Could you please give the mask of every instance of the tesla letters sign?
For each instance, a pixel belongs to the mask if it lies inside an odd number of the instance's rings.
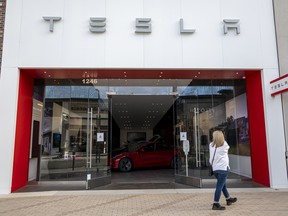
[[[91,17],[90,19],[89,28],[90,32],[95,33],[102,33],[106,31],[106,18],[104,17]],[[135,25],[135,33],[151,33],[152,29],[151,18],[136,18]],[[240,28],[239,19],[224,19],[223,22],[223,34],[227,34],[229,29],[235,29],[237,34],[240,34]],[[49,31],[52,32],[54,31],[54,23],[59,21],[63,18],[62,17],[58,17],[46,16],[42,18],[49,23]],[[193,29],[188,29],[184,28],[184,20],[181,18],[179,21],[179,30],[181,34],[188,33],[193,33],[197,30]]]

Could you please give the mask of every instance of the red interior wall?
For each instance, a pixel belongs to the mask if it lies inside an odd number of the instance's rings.
[[[264,109],[262,90],[261,74],[260,71],[254,71],[252,72],[248,72],[246,78],[247,107],[248,111],[249,126],[251,147],[251,154],[252,172],[253,180],[257,183],[270,187],[269,171],[267,149],[267,143],[265,126]]]
[[[19,84],[18,101],[16,129],[15,139],[14,156],[11,191],[14,191],[26,185],[28,180],[29,158],[31,123],[32,118],[33,94],[33,79],[26,74],[20,72]]]

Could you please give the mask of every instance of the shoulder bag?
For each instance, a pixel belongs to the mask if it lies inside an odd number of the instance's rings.
[[[209,174],[208,172],[209,176],[213,176],[213,166],[212,168],[213,164],[215,155],[217,147],[215,147],[214,154],[213,156],[212,163],[209,167]]]

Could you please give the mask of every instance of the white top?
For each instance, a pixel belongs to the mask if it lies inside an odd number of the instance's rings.
[[[227,171],[227,166],[230,170],[229,162],[228,151],[230,147],[226,141],[225,141],[223,145],[223,146],[217,148],[216,151],[212,167],[213,167],[213,171],[216,170],[223,170]],[[210,153],[210,157],[209,160],[210,164],[212,164],[213,154],[214,156],[215,147],[212,147],[212,143],[210,143],[209,148]]]

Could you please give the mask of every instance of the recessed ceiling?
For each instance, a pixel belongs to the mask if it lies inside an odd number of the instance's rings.
[[[81,79],[85,78],[108,79],[159,79],[240,79],[246,76],[247,70],[240,70],[232,69],[228,70],[198,69],[134,69],[82,69],[61,69],[53,68],[55,69],[35,68],[21,68],[21,72],[27,73],[34,78],[59,79]]]
[[[175,97],[170,95],[157,95],[159,96],[151,95],[115,95],[111,97],[112,103],[112,114],[114,119],[119,127],[120,128],[124,128],[128,130],[135,129],[143,130],[148,129],[153,129],[159,122],[168,111],[174,103]]]

